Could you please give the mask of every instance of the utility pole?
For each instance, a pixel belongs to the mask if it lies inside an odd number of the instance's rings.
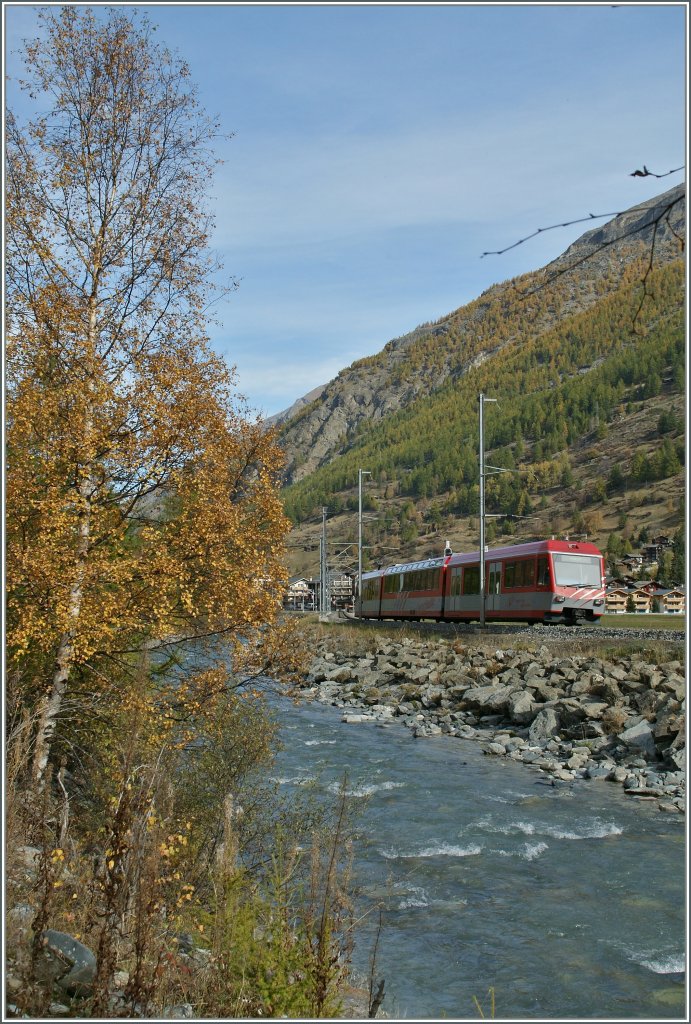
[[[484,402],[497,402],[497,399],[487,399],[484,394],[480,392],[479,397],[479,457],[480,479],[480,577],[479,585],[480,589],[480,625],[483,629],[485,625],[485,609],[486,605],[485,584],[485,477],[484,444]]]
[[[359,468],[358,475],[358,579],[357,602],[357,616],[361,617],[362,587],[362,558],[363,536],[363,476],[372,476],[371,472]]]
[[[327,577],[328,573],[327,564],[326,531],[326,520],[327,508],[322,506],[322,534],[320,543],[321,579],[321,608],[322,614],[326,614],[330,611],[329,590]]]

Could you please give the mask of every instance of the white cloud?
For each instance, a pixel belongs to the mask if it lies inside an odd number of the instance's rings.
[[[292,405],[294,401],[318,387],[329,383],[348,362],[344,363],[336,356],[319,360],[305,353],[295,355],[288,360],[277,361],[268,354],[262,358],[241,357],[237,360],[238,392],[247,396],[251,406],[266,417],[282,411]]]
[[[628,176],[637,158],[630,150],[634,139],[637,153],[656,152],[658,160],[677,159],[677,154],[661,154],[657,135],[668,135],[664,109],[652,125],[633,104],[622,110],[617,96],[594,112],[586,106],[565,115],[559,108],[528,111],[512,106],[489,121],[465,113],[438,123],[373,135],[334,133],[297,139],[286,136],[270,140],[237,139],[231,145],[215,191],[219,198],[217,244],[224,248],[267,248],[326,239],[337,240],[365,231],[372,233],[402,227],[482,221],[489,228],[536,209],[564,210],[580,191],[595,196],[603,180],[618,172],[619,197],[629,193],[633,204],[642,191],[638,182],[635,194]]]

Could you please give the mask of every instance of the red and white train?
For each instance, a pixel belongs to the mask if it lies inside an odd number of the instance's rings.
[[[604,558],[594,544],[556,540],[545,540],[489,550],[485,552],[485,620],[519,620],[531,623],[559,623],[596,622],[604,611]],[[480,619],[480,571],[479,552],[465,554],[454,554],[406,564],[397,564],[363,574],[361,601],[356,602],[356,614],[365,619],[433,620],[465,622]]]

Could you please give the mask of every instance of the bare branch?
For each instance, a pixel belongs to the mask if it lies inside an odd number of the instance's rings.
[[[652,172],[643,164],[643,170],[636,170],[630,174],[630,176],[637,177],[643,177],[652,176],[659,179],[679,172],[685,169],[685,165],[660,174]]]

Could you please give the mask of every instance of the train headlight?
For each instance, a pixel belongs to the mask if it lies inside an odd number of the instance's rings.
[[[566,597],[562,595],[558,595],[554,597],[554,603],[563,603],[566,601]]]
[[[604,604],[604,599],[595,599],[593,603],[596,606],[600,606]]]

